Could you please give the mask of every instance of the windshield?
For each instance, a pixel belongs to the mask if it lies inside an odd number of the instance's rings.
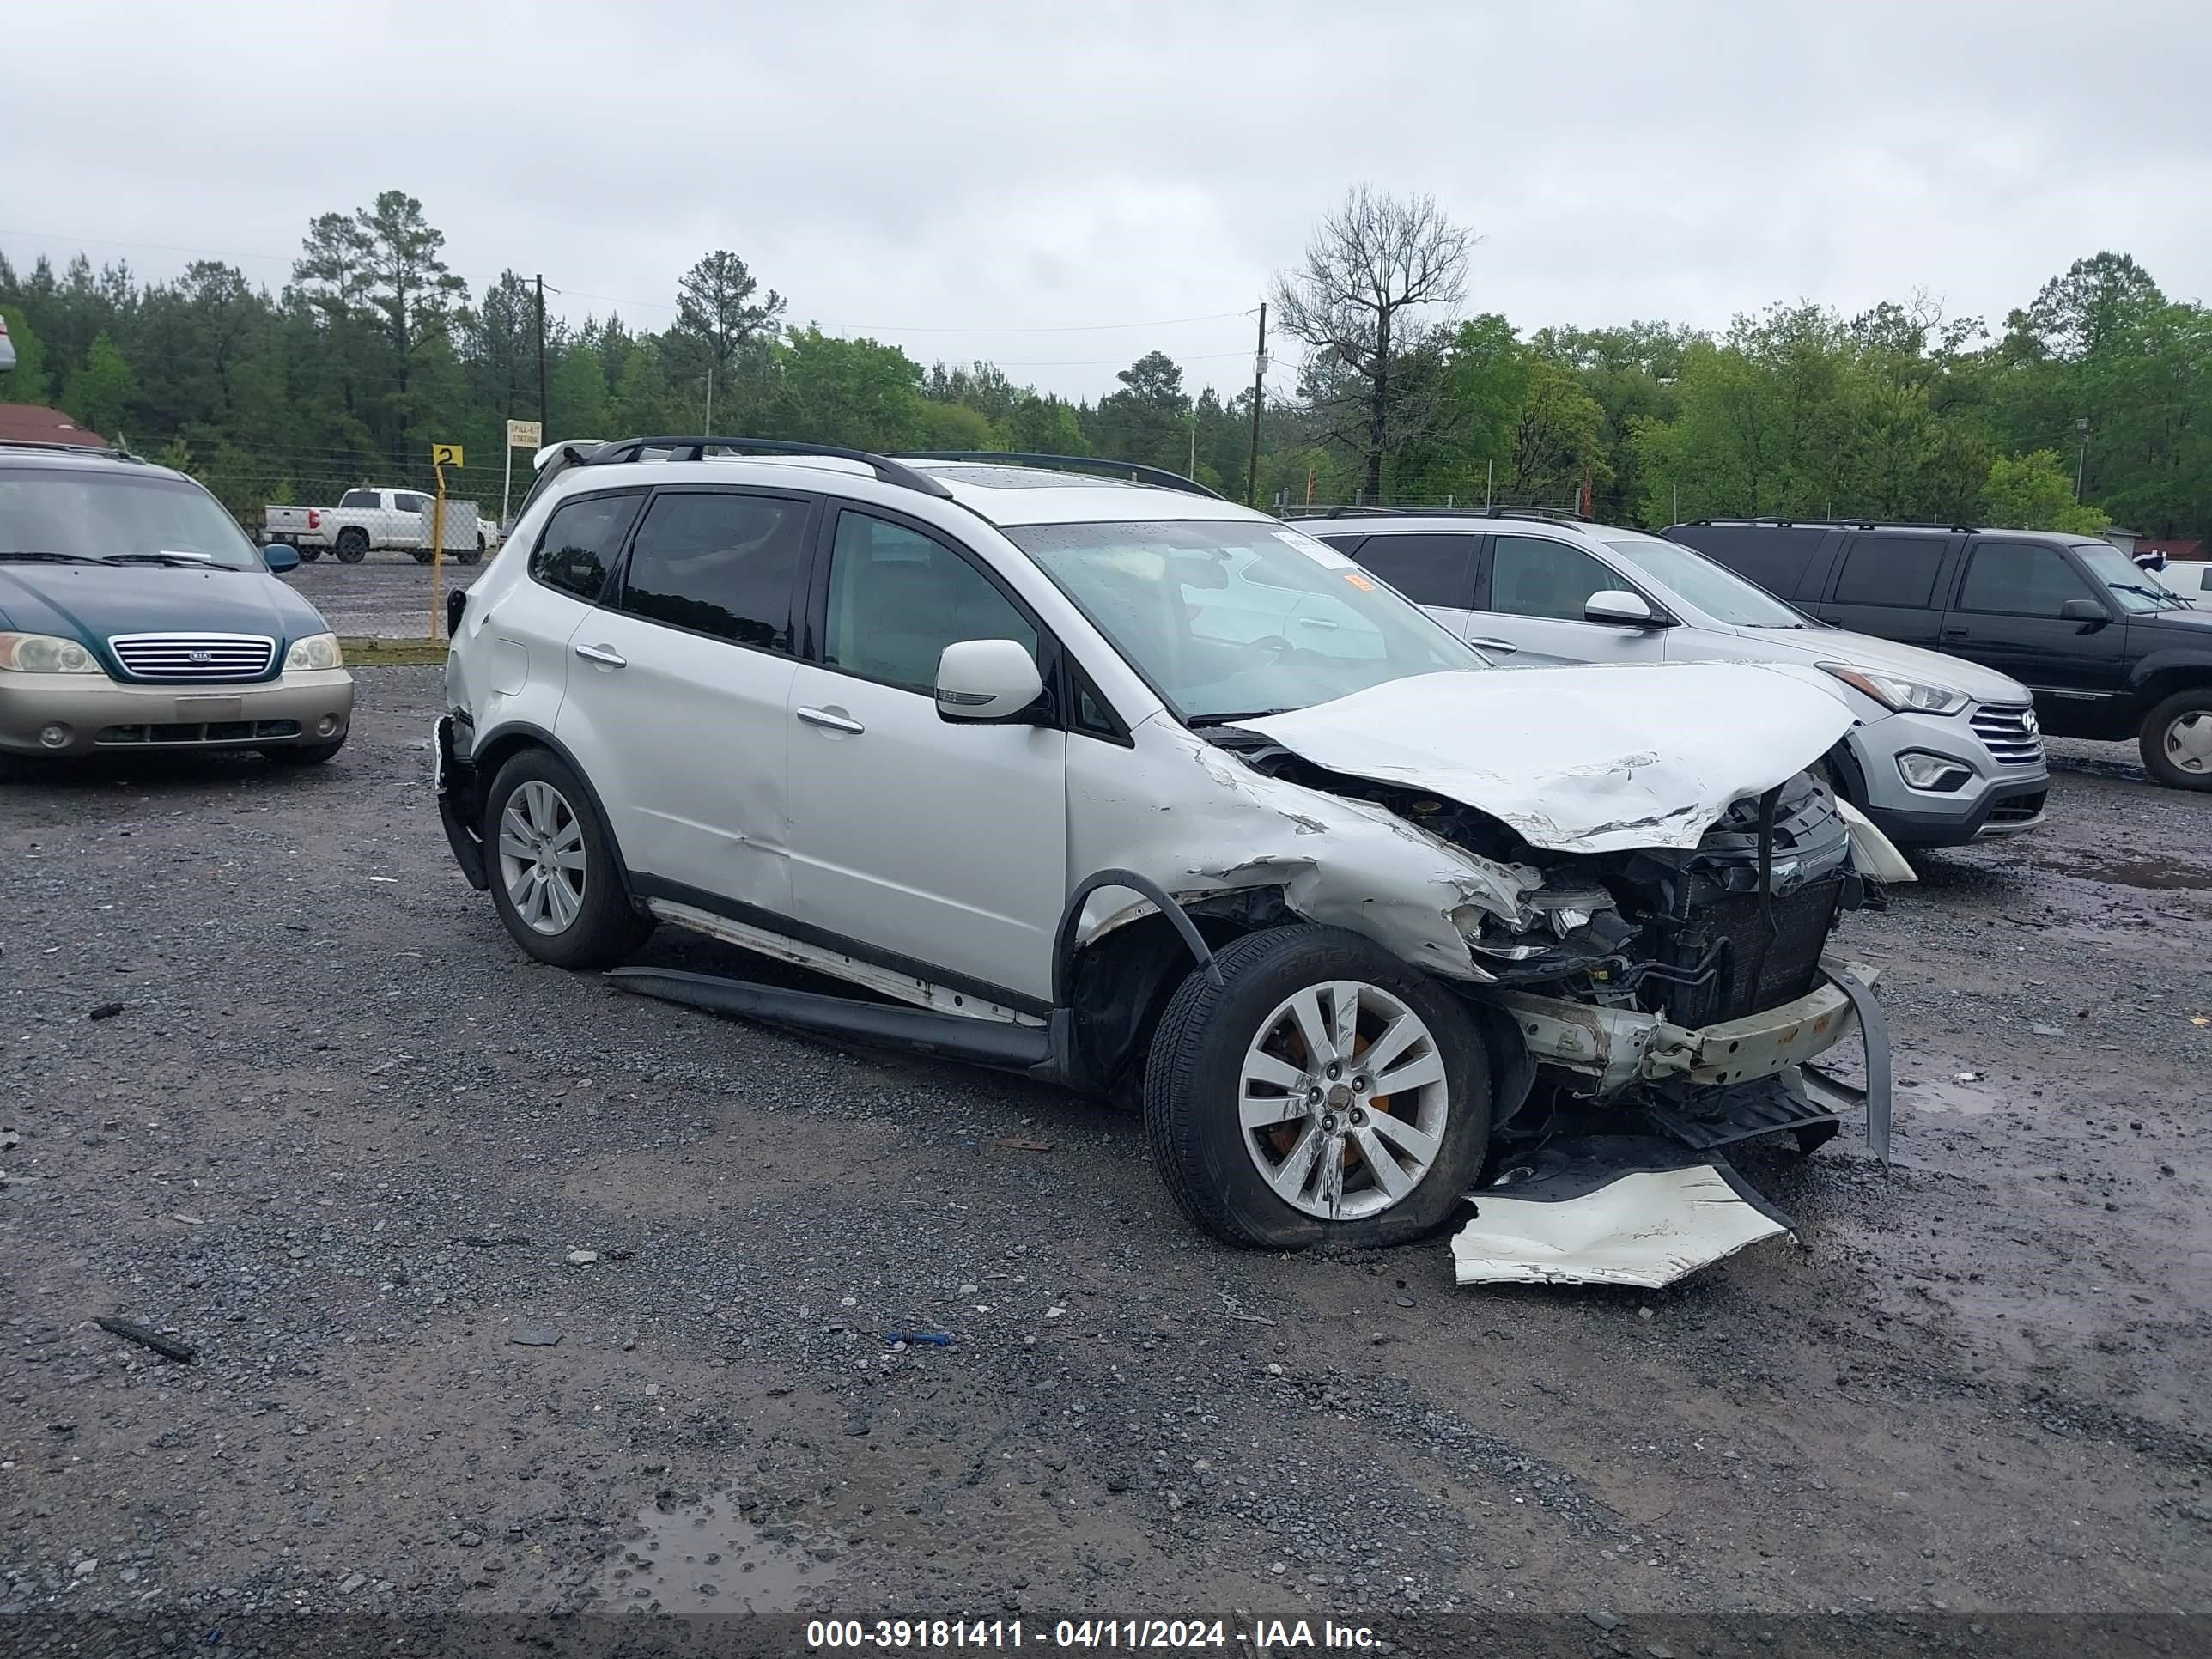
[[[1655,538],[1609,539],[1606,545],[1644,574],[1719,623],[1730,626],[1789,629],[1818,627],[1816,623],[1783,601],[1685,545]]]
[[[1486,668],[1487,660],[1349,559],[1304,534],[1277,524],[1240,520],[1014,526],[1006,531],[1069,596],[1187,724],[1308,708],[1401,678],[1446,671]]]
[[[105,471],[9,469],[0,472],[0,559],[12,554],[60,555],[74,558],[135,562],[141,560],[210,564],[230,568],[260,570],[265,568],[257,550],[222,507],[199,486],[181,481]]]
[[[2094,578],[2104,585],[2127,611],[2143,612],[2185,609],[2183,602],[2154,575],[2142,569],[2110,542],[2073,543],[2073,550]]]

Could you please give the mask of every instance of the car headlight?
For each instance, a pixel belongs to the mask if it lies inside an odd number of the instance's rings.
[[[283,665],[284,672],[337,669],[343,666],[343,658],[337,638],[333,633],[325,633],[300,639],[290,647]]]
[[[34,673],[95,674],[106,672],[97,658],[86,647],[74,640],[41,635],[0,631],[0,671]]]
[[[1822,663],[1820,668],[1895,712],[1914,711],[1945,714],[1957,714],[1968,707],[1972,700],[1962,692],[1941,685],[1914,681],[1893,673],[1838,663]]]

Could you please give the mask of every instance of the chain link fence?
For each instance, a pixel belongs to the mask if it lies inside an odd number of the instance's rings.
[[[419,457],[393,460],[366,457],[357,451],[289,444],[246,446],[227,442],[204,453],[180,438],[154,444],[130,439],[131,448],[146,459],[185,472],[204,483],[256,542],[289,542],[307,562],[328,558],[347,564],[403,557],[429,564],[436,549],[433,513],[442,470],[445,500],[443,556],[462,564],[475,564],[497,547],[510,487],[518,497],[530,483],[528,456],[520,458],[521,477],[510,479],[498,434],[485,445],[461,444],[462,462],[437,466],[427,447]]]

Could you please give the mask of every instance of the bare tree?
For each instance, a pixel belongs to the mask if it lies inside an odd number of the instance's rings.
[[[1310,380],[1348,422],[1330,422],[1328,434],[1361,456],[1369,499],[1380,496],[1385,459],[1393,448],[1417,435],[1422,411],[1402,407],[1394,391],[1394,368],[1432,334],[1406,313],[1454,305],[1462,298],[1472,234],[1447,217],[1428,195],[1400,199],[1363,185],[1348,192],[1343,204],[1325,218],[1310,244],[1301,269],[1277,278],[1273,300],[1285,331],[1314,347],[1323,361],[1310,367]]]

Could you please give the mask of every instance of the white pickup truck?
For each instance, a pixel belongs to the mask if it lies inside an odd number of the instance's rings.
[[[434,498],[424,492],[401,489],[358,488],[346,490],[335,507],[316,507],[270,504],[264,507],[265,541],[293,544],[304,562],[313,562],[328,548],[343,563],[359,563],[373,548],[408,550],[418,562],[428,563],[433,556],[428,514]],[[454,501],[447,501],[448,556],[463,564],[474,564],[496,543],[497,528],[488,520],[478,519],[473,532],[458,538],[453,534]]]

